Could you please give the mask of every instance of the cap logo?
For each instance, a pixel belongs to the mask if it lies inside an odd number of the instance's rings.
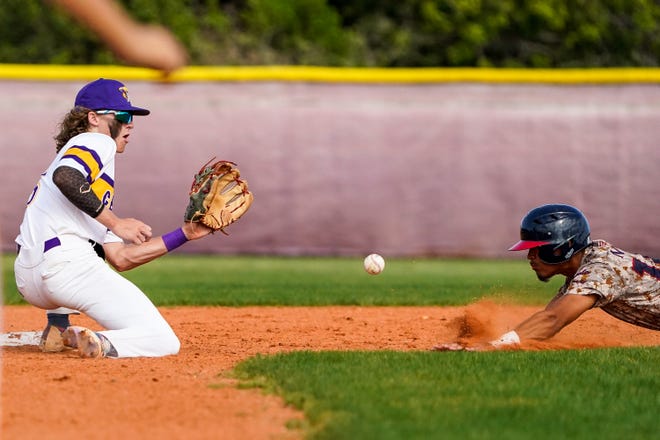
[[[127,87],[123,86],[118,88],[119,91],[122,95],[125,100],[130,103],[129,97],[128,95],[128,91]]]

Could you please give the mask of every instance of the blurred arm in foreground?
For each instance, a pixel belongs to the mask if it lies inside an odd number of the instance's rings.
[[[113,0],[47,0],[55,5],[59,6],[78,21],[97,34],[115,55],[130,64],[157,69],[169,73],[182,67],[188,62],[188,56],[186,50],[170,31],[159,25],[142,24],[133,19],[122,6]]]

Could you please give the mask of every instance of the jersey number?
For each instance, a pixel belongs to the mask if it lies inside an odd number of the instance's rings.
[[[37,193],[39,188],[39,184],[37,184],[34,188],[27,200],[26,205],[30,205],[30,204],[34,199]]]
[[[30,204],[34,199],[40,187],[40,183],[41,181],[39,180],[27,200],[26,205],[30,205]],[[41,175],[41,176],[45,176],[47,172],[43,172]]]

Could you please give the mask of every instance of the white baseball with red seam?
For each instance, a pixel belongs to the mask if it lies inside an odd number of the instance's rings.
[[[367,273],[374,275],[376,275],[382,272],[385,266],[385,262],[382,256],[378,254],[369,254],[364,260],[364,268]]]

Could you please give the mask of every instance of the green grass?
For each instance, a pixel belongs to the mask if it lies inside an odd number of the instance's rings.
[[[560,283],[559,278],[548,284],[540,283],[524,260],[388,259],[384,273],[376,276],[367,275],[362,268],[362,258],[290,258],[234,256],[194,256],[173,254],[122,274],[135,283],[158,305],[218,305],[233,306],[256,305],[462,305],[487,297],[528,304],[542,304],[552,297]],[[13,274],[14,255],[5,254],[2,261],[5,304],[19,304],[23,301],[16,290]]]
[[[656,414],[660,405],[660,378],[657,367],[660,362],[660,348],[637,348],[546,352],[437,353],[431,352],[301,352],[248,359],[237,366],[235,372],[245,387],[260,387],[283,396],[286,402],[304,411],[306,416],[304,431],[309,439],[406,439],[647,439],[656,438],[660,425]]]

